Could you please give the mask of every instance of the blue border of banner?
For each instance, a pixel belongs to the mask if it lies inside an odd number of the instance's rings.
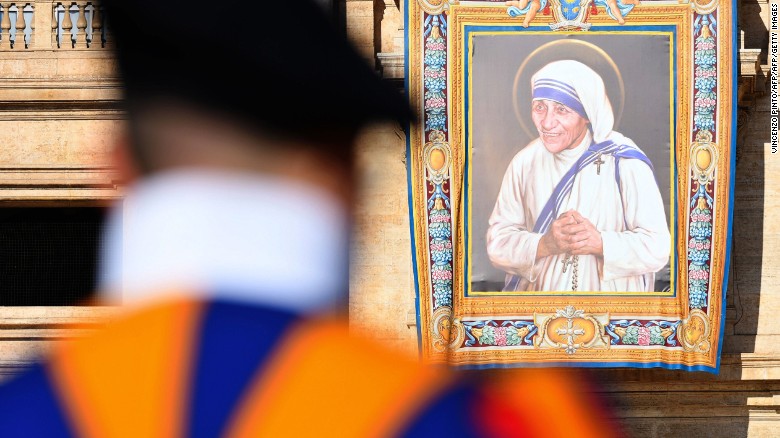
[[[412,189],[412,171],[410,163],[412,159],[411,150],[411,140],[412,120],[405,126],[406,134],[406,156],[407,178],[407,190],[409,214],[409,222],[411,241],[413,275],[415,291],[415,302],[418,354],[422,356],[422,333],[421,320],[420,297],[419,276],[417,260],[414,214],[414,205]],[[408,0],[404,0],[404,18],[404,94],[407,102],[412,102],[409,93],[410,88],[409,83],[409,25]]]
[[[732,116],[730,150],[730,180],[728,197],[729,205],[726,246],[726,251],[725,255],[722,298],[722,309],[719,341],[715,369],[711,372],[718,374],[720,370],[723,341],[725,333],[726,311],[726,304],[732,247],[732,237],[733,223],[735,182],[736,166],[736,154],[738,95],[738,67],[739,63],[738,42],[738,9],[737,0],[732,0],[732,68]]]

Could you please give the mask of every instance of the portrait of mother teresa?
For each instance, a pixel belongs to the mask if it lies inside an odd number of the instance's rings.
[[[613,130],[614,115],[602,78],[586,64],[571,60],[562,60],[547,64],[532,76],[531,117],[539,136],[514,156],[503,178],[487,232],[487,252],[492,265],[506,272],[504,291],[591,291],[637,292],[653,291],[656,273],[670,260],[670,235],[662,199],[650,160],[632,140]]]

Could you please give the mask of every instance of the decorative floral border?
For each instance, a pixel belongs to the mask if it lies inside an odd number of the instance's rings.
[[[452,223],[451,204],[448,195],[450,183],[449,179],[429,169],[427,177],[428,199],[427,203],[429,240],[433,311],[443,307],[452,307],[453,261]],[[423,58],[424,112],[425,139],[429,142],[438,140],[446,148],[448,118],[447,95],[447,26],[446,15],[424,15],[424,54]]]
[[[462,321],[465,333],[465,339],[457,348],[479,348],[497,346],[501,347],[524,346],[533,346],[533,337],[539,333],[539,329],[532,320],[486,320]],[[644,347],[653,346],[679,347],[678,329],[683,321],[643,320],[634,320],[623,319],[619,320],[611,320],[609,324],[605,326],[605,333],[611,337],[610,345],[615,346],[627,345]]]
[[[466,321],[462,322],[465,332],[465,341],[458,347],[463,348],[476,348],[492,346],[506,347],[519,346],[533,346],[533,337],[538,333],[538,329],[532,321],[516,320],[481,320],[479,321]]]
[[[432,342],[435,350],[446,355],[446,351],[472,350],[533,349],[545,344],[538,340],[548,335],[544,330],[550,321],[568,319],[571,332],[571,321],[588,319],[601,329],[604,341],[594,341],[585,347],[645,349],[664,349],[710,354],[712,337],[709,315],[712,278],[713,238],[717,201],[715,180],[718,156],[717,147],[712,139],[717,137],[718,115],[718,9],[711,6],[712,0],[705,9],[693,0],[692,17],[692,78],[691,133],[693,144],[690,149],[691,157],[690,202],[687,206],[687,255],[687,298],[689,314],[680,319],[652,319],[610,318],[608,314],[592,314],[569,307],[554,314],[515,319],[492,317],[459,319],[457,315],[453,315],[454,243],[451,167],[449,104],[448,51],[449,3],[445,0],[419,0],[420,16],[409,18],[420,20],[422,35],[421,78],[423,121],[422,139],[425,144],[423,176],[425,192],[425,218],[428,254],[429,299],[420,300],[419,312],[429,314],[423,321],[437,326],[429,332],[434,338],[423,338],[422,342]],[[569,344],[547,341],[547,347],[564,348],[567,354],[576,354],[585,344],[572,344],[570,337]],[[717,369],[713,365],[687,366],[682,368],[710,370]],[[444,151],[446,165],[441,164],[441,155],[438,151]],[[461,0],[460,5],[471,2]]]
[[[694,171],[691,184],[693,191],[689,208],[688,275],[689,282],[688,287],[689,305],[690,309],[699,309],[706,312],[709,299],[710,265],[712,246],[713,216],[714,200],[712,196],[714,188],[713,178],[699,179]],[[716,12],[701,15],[694,12],[694,35],[695,39],[694,50],[694,115],[693,119],[694,131],[694,140],[706,137],[711,139],[715,134],[716,125],[715,121],[718,96],[716,92],[717,82],[717,45]]]

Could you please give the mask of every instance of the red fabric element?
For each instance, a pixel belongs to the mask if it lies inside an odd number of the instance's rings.
[[[483,392],[475,401],[474,412],[474,420],[477,425],[479,430],[483,431],[486,437],[527,438],[541,436],[538,431],[532,430],[534,426],[533,421],[528,421],[522,416],[522,412],[518,411],[495,394]]]
[[[550,3],[547,3],[547,4],[543,10],[542,14],[546,16],[547,16],[551,15],[551,8]]]
[[[583,374],[575,372],[550,369],[530,370],[510,370],[500,375],[494,375],[491,382],[487,382],[473,409],[476,423],[484,430],[487,436],[543,438],[554,437],[611,438],[620,436],[610,422],[605,420],[605,412],[600,409],[601,403],[594,400],[594,394],[586,392],[582,384],[586,380]]]
[[[598,10],[595,4],[591,4],[590,7],[590,14],[595,15],[599,14],[598,13]]]

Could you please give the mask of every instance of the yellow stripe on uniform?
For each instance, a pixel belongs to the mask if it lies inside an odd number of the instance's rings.
[[[227,436],[231,438],[296,436],[341,437],[380,437],[398,434],[414,413],[444,387],[449,378],[445,370],[426,367],[414,362],[408,362],[367,340],[350,339],[346,325],[333,322],[307,322],[295,327],[284,338],[265,369],[260,370],[231,423]]]
[[[187,385],[190,379],[190,365],[194,344],[194,337],[202,308],[201,304],[180,302],[161,305],[116,322],[95,336],[64,346],[52,360],[49,368],[58,393],[78,435],[89,438],[122,437],[166,438],[181,436],[188,402]]]

